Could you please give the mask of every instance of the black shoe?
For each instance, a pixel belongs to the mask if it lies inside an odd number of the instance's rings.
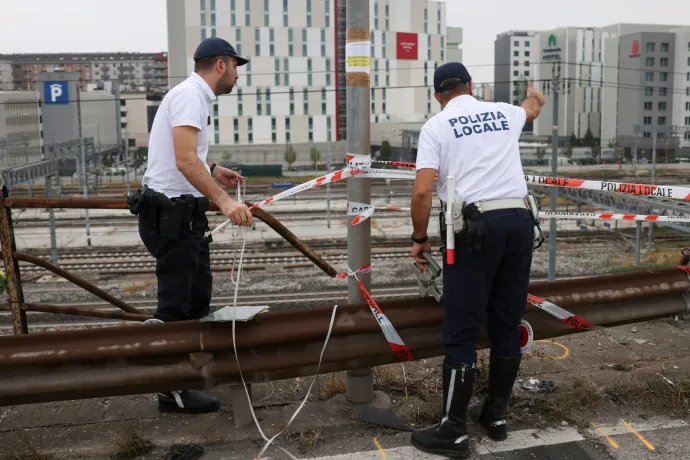
[[[466,419],[467,409],[472,393],[475,371],[472,367],[464,366],[460,369],[455,369],[443,364],[443,382],[444,402],[442,418],[439,424],[426,429],[414,432],[411,438],[412,445],[423,452],[461,459],[469,457],[470,452],[466,426]]]
[[[214,397],[199,391],[191,390],[185,390],[183,391],[174,391],[158,394],[159,410],[163,412],[190,413],[196,414],[201,413],[208,413],[217,411],[220,406],[218,400]]]
[[[473,405],[469,410],[470,415],[482,428],[493,441],[502,441],[507,439],[508,429],[507,423],[508,413],[508,406],[514,383],[518,373],[521,357],[515,358],[508,358],[491,355],[490,359],[489,380],[489,387],[488,394],[477,405]]]

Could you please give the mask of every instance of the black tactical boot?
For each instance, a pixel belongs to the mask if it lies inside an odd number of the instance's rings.
[[[182,391],[173,391],[158,394],[159,410],[163,412],[190,413],[194,414],[214,412],[218,410],[220,406],[218,400],[214,397],[203,392],[192,390],[186,390]]]
[[[440,423],[424,430],[413,432],[411,439],[412,445],[424,452],[455,458],[463,459],[469,457],[470,452],[466,426],[466,420],[467,409],[472,393],[475,371],[472,367],[464,366],[460,369],[455,369],[443,364],[443,385],[444,399],[442,417]]]
[[[469,411],[471,416],[483,429],[490,438],[495,441],[502,441],[507,439],[508,427],[507,428],[508,406],[514,383],[520,366],[521,358],[508,358],[496,356],[492,354],[490,358],[489,379],[489,392],[478,404],[472,406]]]

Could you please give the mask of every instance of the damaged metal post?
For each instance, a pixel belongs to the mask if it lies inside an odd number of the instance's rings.
[[[13,322],[13,330],[15,335],[28,334],[28,329],[26,315],[22,308],[24,300],[19,268],[17,260],[13,257],[16,247],[12,223],[11,210],[5,206],[5,200],[9,194],[7,188],[3,185],[0,197],[0,241],[7,285],[8,295]]]

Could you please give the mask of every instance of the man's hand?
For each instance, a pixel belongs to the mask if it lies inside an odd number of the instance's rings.
[[[230,220],[233,224],[239,226],[250,227],[253,223],[253,217],[250,210],[245,204],[237,202],[226,195],[226,197],[219,206],[222,211]]]
[[[238,173],[234,171],[224,167],[216,165],[213,172],[213,177],[219,182],[223,185],[227,187],[234,187],[240,182],[244,181],[246,179]]]
[[[412,256],[419,265],[420,263],[420,269],[425,272],[426,268],[427,260],[421,255],[425,252],[431,254],[432,250],[430,243],[428,241],[423,244],[414,243],[411,253],[412,253]]]
[[[533,88],[533,84],[530,80],[528,83],[527,93],[526,94],[527,98],[533,97],[537,99],[539,101],[540,107],[545,105],[545,98],[543,94],[540,90]]]

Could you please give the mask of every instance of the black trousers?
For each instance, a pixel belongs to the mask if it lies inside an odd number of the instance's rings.
[[[162,236],[157,224],[160,212],[152,206],[148,206],[139,215],[139,234],[148,251],[156,258],[156,273],[158,281],[158,305],[154,317],[165,322],[199,319],[209,314],[212,291],[212,277],[210,264],[209,243],[204,240],[204,235],[208,225],[208,220],[204,214],[195,213],[192,222],[181,222],[178,239],[174,240],[167,239]]]
[[[443,340],[447,365],[459,369],[463,364],[473,366],[476,362],[476,345],[480,337],[480,330],[486,326],[491,345],[492,354],[507,357],[517,357],[521,356],[519,326],[526,306],[533,249],[533,224],[529,211],[522,209],[488,211],[483,214],[487,229],[482,253],[468,255],[463,244],[456,239],[456,253],[455,264],[448,266],[444,256],[443,276],[445,317],[443,327]]]

